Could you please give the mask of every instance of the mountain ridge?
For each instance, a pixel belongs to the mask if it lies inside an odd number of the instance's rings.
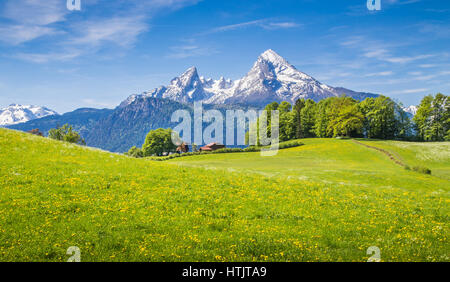
[[[150,97],[168,99],[182,103],[202,102],[208,104],[247,104],[257,106],[263,106],[268,103],[286,101],[293,103],[298,99],[312,99],[316,102],[329,97],[337,97],[345,94],[358,100],[362,100],[369,97],[377,97],[377,94],[355,91],[341,87],[333,87],[322,83],[311,76],[298,70],[284,58],[271,49],[269,49],[260,55],[248,73],[240,79],[236,80],[226,79],[222,76],[219,80],[207,79],[199,75],[196,67],[191,67],[178,77],[173,78],[168,86],[161,86],[152,90],[130,96],[122,103],[122,107],[137,97]]]
[[[29,122],[22,123],[6,126],[8,128],[24,131],[29,131],[33,129],[38,129],[46,135],[50,129],[55,128],[59,126],[63,126],[65,124],[69,124],[84,137],[91,131],[94,125],[102,118],[108,115],[114,111],[110,109],[107,109],[79,108],[71,112],[68,112],[61,115],[58,114],[45,117],[28,121]]]

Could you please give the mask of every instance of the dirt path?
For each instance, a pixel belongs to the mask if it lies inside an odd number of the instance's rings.
[[[406,167],[406,164],[405,164],[400,160],[397,158],[390,152],[386,150],[373,146],[368,145],[360,142],[356,140],[351,140],[355,143],[359,145],[361,145],[365,147],[379,151],[386,155],[394,162],[399,165],[403,167]]]

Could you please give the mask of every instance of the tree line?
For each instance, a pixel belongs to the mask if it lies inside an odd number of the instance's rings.
[[[298,99],[293,106],[287,102],[275,102],[268,104],[265,108],[269,114],[266,124],[269,137],[272,128],[270,114],[274,110],[279,110],[279,142],[303,138],[314,138],[353,137],[394,140],[435,141],[450,141],[450,100],[448,96],[440,93],[434,96],[430,95],[423,98],[416,115],[411,120],[401,106],[388,97],[382,96],[375,98],[367,98],[363,101],[359,101],[347,96],[327,98],[316,103],[311,99]],[[252,126],[259,127],[262,121],[258,120],[257,124]]]

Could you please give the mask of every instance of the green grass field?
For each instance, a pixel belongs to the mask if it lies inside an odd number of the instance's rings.
[[[366,253],[368,246],[380,247],[382,261],[450,261],[449,229],[450,143],[418,143],[360,140],[362,142],[388,150],[410,166],[421,165],[431,168],[432,176],[406,170],[392,161],[384,154],[355,143],[351,140],[303,139],[304,146],[282,150],[274,157],[261,157],[259,153],[243,153],[190,156],[162,162],[131,158],[4,129],[0,129],[0,261],[67,261],[66,251],[71,245],[81,248],[81,261],[366,261],[369,257]]]

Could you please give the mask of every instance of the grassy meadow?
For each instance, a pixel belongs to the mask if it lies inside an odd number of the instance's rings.
[[[66,250],[71,246],[80,247],[82,261],[368,261],[367,248],[374,245],[381,249],[381,261],[450,261],[449,227],[450,143],[413,143],[390,141],[358,140],[389,151],[410,166],[421,165],[432,169],[432,175],[422,174],[397,165],[385,155],[349,140],[323,139],[303,139],[304,146],[281,150],[275,157],[261,157],[259,153],[214,154],[184,157],[162,162],[133,158],[52,140],[10,130],[0,129],[0,261],[67,261]]]

